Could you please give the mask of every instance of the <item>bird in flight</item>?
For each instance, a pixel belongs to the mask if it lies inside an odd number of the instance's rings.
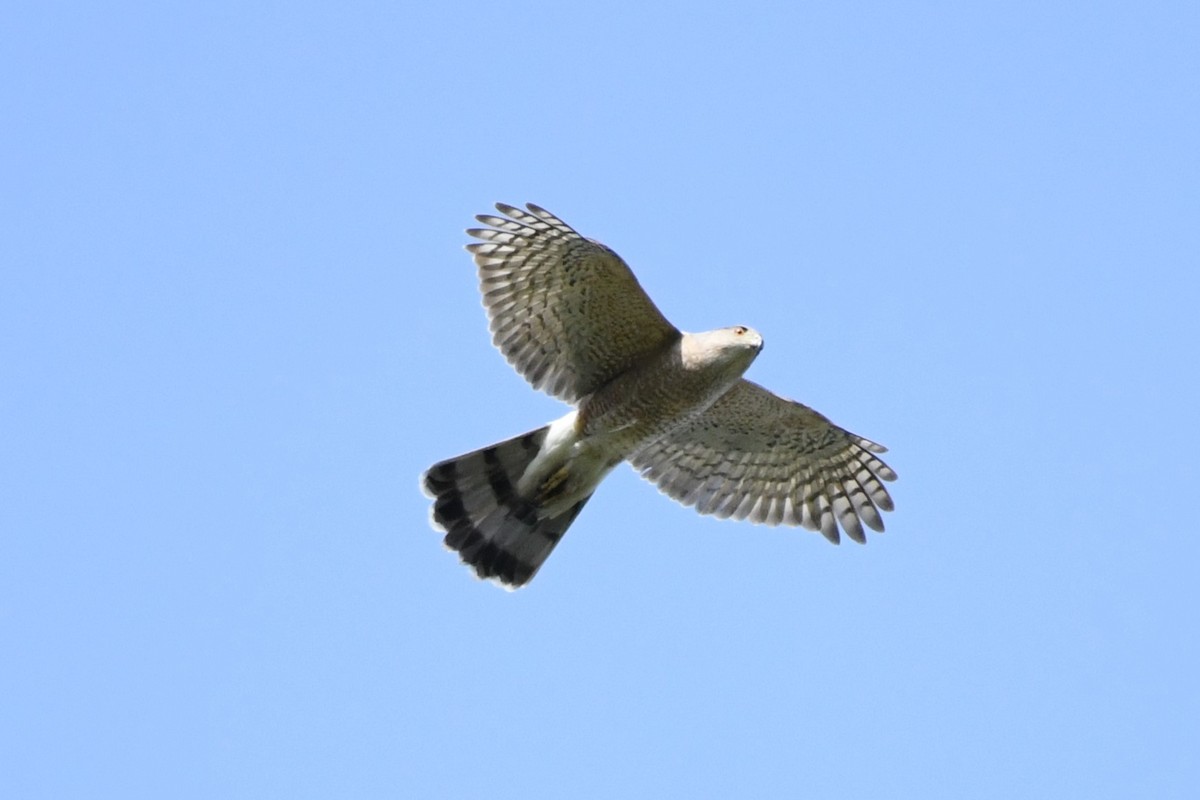
[[[667,495],[701,513],[771,525],[803,526],[839,543],[839,529],[856,542],[866,543],[864,527],[884,531],[880,513],[894,508],[883,482],[895,480],[897,474],[878,457],[887,448],[840,428],[809,407],[778,396],[741,377],[764,347],[760,333],[742,325],[698,333],[680,332],[654,306],[625,262],[612,249],[581,235],[543,207],[495,205],[502,216],[478,215],[483,226],[466,232],[479,241],[466,245],[475,260],[494,344],[514,368],[534,386],[574,406],[567,415],[537,430],[433,465],[421,477],[422,490],[433,500],[432,525],[445,532],[444,543],[480,576],[512,589],[525,585],[539,569],[606,475],[624,460]]]

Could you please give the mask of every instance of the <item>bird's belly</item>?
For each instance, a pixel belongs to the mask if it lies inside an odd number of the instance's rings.
[[[716,398],[705,391],[685,385],[629,386],[615,385],[599,391],[580,404],[578,424],[581,435],[600,444],[608,454],[625,458],[703,412]]]

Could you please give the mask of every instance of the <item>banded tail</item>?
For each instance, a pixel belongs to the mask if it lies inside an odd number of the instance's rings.
[[[434,502],[432,520],[435,526],[446,532],[444,543],[450,549],[458,552],[463,562],[472,567],[479,578],[494,579],[508,588],[517,588],[527,583],[546,559],[590,497],[591,493],[555,517],[541,517],[536,501],[521,496],[517,489],[520,479],[545,443],[550,425],[535,431],[434,465],[422,477],[422,489]]]

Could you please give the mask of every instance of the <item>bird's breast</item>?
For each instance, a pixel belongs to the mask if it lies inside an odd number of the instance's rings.
[[[739,375],[730,376],[721,371],[688,366],[679,358],[677,350],[652,359],[623,373],[581,401],[577,423],[582,434],[605,439],[607,448],[626,456],[704,411],[738,379]]]

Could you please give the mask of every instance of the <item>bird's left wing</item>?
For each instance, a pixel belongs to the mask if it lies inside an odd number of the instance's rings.
[[[652,303],[625,262],[608,247],[584,237],[546,210],[530,203],[525,210],[504,204],[496,204],[503,216],[481,215],[476,218],[488,227],[467,230],[468,234],[483,241],[467,245],[478,267],[480,284],[494,342],[514,368],[536,387],[572,404],[682,335]]]
[[[743,379],[699,416],[634,454],[630,460],[635,469],[670,497],[703,513],[773,525],[800,525],[820,532],[833,543],[839,542],[838,524],[853,541],[865,542],[864,525],[880,532],[884,527],[878,510],[891,511],[894,505],[882,482],[895,480],[897,474],[875,454],[886,452],[885,447],[840,428],[809,407],[777,396],[758,385]]]

